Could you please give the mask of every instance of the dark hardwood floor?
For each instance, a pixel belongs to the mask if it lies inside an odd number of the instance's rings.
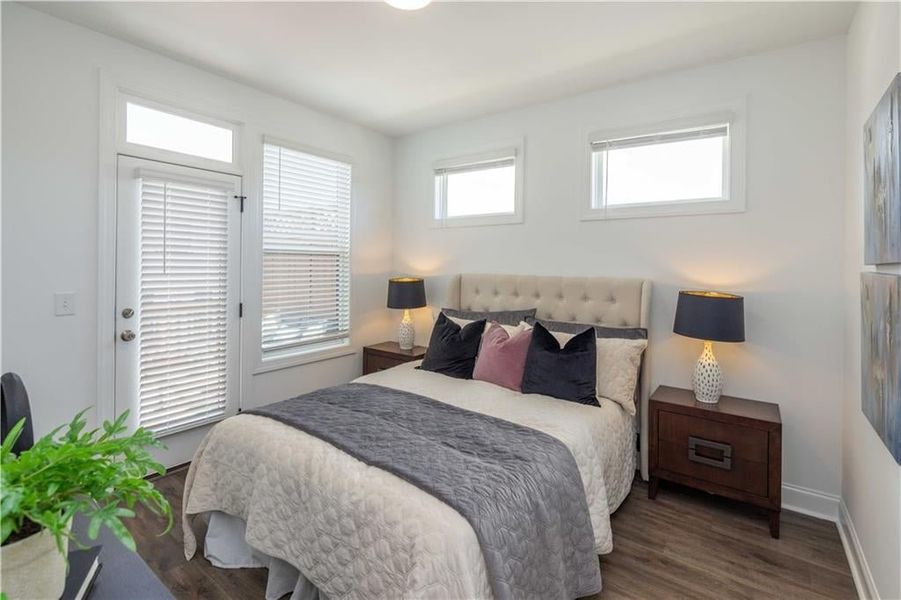
[[[857,596],[835,524],[784,511],[781,540],[770,538],[766,516],[742,505],[662,483],[656,501],[648,500],[646,483],[636,482],[629,498],[613,516],[614,552],[600,558],[604,590],[597,598],[605,600],[619,599],[832,598],[851,599]],[[190,563],[184,560],[180,519],[182,494],[186,469],[181,469],[156,480],[156,485],[166,495],[178,517],[172,530],[164,536],[157,536],[163,525],[156,517],[143,509],[129,525],[141,555],[177,598],[230,599],[263,599],[267,572],[262,569],[225,570],[212,567],[199,553]]]

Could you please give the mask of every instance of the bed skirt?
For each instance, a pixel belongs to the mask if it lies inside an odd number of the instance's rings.
[[[255,549],[246,542],[245,537],[246,524],[243,519],[213,510],[203,515],[208,524],[204,545],[204,555],[214,567],[230,569],[247,568],[267,568],[268,576],[265,595],[266,600],[277,600],[290,593],[290,600],[328,600],[326,596],[297,569],[286,561],[269,556]]]

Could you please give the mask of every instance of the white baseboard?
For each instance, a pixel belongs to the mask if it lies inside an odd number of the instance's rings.
[[[838,496],[791,484],[782,484],[783,509],[834,522],[836,523],[857,591],[861,600],[881,600],[848,510],[843,500]]]
[[[839,512],[840,496],[829,494],[808,488],[791,484],[782,484],[782,509],[787,510],[838,523],[839,519]]]
[[[843,500],[840,502],[838,528],[842,543],[848,560],[852,575],[859,597],[863,600],[880,600],[880,597],[849,512]]]

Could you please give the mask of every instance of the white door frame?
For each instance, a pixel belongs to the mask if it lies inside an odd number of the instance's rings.
[[[236,112],[210,98],[190,97],[179,91],[155,84],[151,87],[142,82],[136,82],[120,74],[114,77],[102,68],[98,68],[99,113],[98,164],[97,310],[97,361],[96,420],[98,424],[115,418],[115,405],[116,283],[117,174],[117,162],[120,154],[142,157],[141,153],[118,147],[119,129],[124,121],[119,114],[119,94],[134,95],[234,123],[239,130],[244,127]],[[222,172],[243,176],[243,148],[235,148],[233,168],[221,168]],[[242,246],[247,237],[245,230],[247,219],[242,219]],[[245,266],[243,256],[241,263],[242,274]],[[240,325],[243,333],[245,318]],[[244,370],[242,353],[242,376]]]

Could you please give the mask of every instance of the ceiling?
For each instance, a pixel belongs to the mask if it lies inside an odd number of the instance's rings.
[[[243,3],[217,2],[181,3],[53,2],[28,4],[34,8],[297,102],[395,136],[454,121],[561,97],[660,72],[721,60],[847,32],[856,4],[850,3],[793,2],[673,3],[544,3],[438,2],[416,12],[399,11],[381,2]]]

